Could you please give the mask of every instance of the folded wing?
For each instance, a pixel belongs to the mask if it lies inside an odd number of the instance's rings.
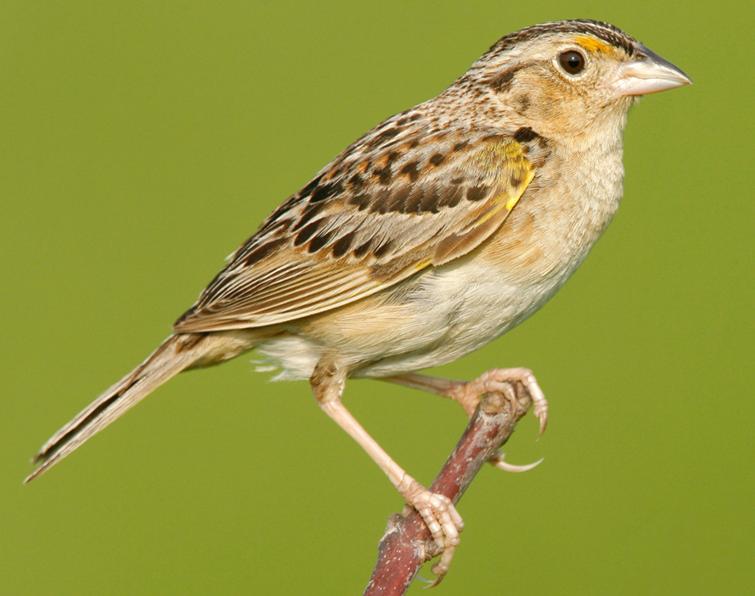
[[[498,134],[479,135],[474,139],[446,132],[409,139],[398,135],[370,149],[369,144],[361,151],[346,151],[297,194],[284,203],[234,255],[226,266],[202,293],[196,304],[175,323],[176,332],[196,332],[266,326],[317,314],[356,301],[395,284],[425,268],[440,265],[469,252],[491,235],[503,222],[531,182],[536,170],[527,156],[528,148],[511,136]]]

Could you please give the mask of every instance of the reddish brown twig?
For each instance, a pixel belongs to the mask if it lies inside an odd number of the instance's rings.
[[[499,394],[488,394],[483,397],[457,445],[429,489],[444,495],[456,503],[484,464],[511,435],[517,422],[526,412],[530,404],[529,399],[517,391],[519,398],[515,403]],[[394,514],[389,521],[386,532],[380,542],[378,560],[364,594],[366,596],[395,596],[404,594],[422,564],[437,555],[437,548],[431,539],[429,530],[418,513],[413,509],[406,508],[401,514]]]

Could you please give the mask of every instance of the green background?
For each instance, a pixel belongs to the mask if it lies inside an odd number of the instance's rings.
[[[545,456],[545,463],[529,474],[512,475],[485,468],[459,506],[467,524],[454,566],[437,594],[739,594],[753,583],[753,395],[752,6],[743,1],[688,4],[569,2],[379,2],[6,2],[0,8],[0,163],[3,365],[0,470],[0,591],[4,594],[356,594],[366,583],[387,517],[402,506],[396,494],[369,459],[317,409],[305,383],[271,384],[243,357],[225,366],[180,376],[41,480],[22,488],[30,455],[50,434],[154,347],[232,251],[274,207],[352,140],[387,116],[438,93],[501,35],[537,21],[586,16],[613,21],[694,77],[695,86],[647,98],[632,111],[626,135],[626,197],[614,223],[575,278],[541,312],[501,340],[442,370],[448,376],[470,379],[489,367],[525,365],[534,369],[551,402],[551,427],[539,442],[531,416],[523,421],[506,451],[514,463]],[[347,404],[402,465],[426,483],[435,475],[466,423],[459,407],[434,397],[370,380],[348,385]]]

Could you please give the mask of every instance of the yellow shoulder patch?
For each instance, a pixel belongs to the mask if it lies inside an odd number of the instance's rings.
[[[479,223],[486,221],[492,217],[503,208],[508,212],[514,208],[534,176],[534,167],[526,157],[525,150],[522,144],[512,139],[508,139],[503,142],[491,144],[480,156],[480,162],[494,171],[499,179],[500,190],[495,199],[495,206],[481,219]]]

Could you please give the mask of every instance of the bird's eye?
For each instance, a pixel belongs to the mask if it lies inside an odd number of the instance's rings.
[[[585,68],[585,60],[583,55],[579,52],[572,50],[563,52],[559,55],[558,60],[560,65],[566,73],[573,75],[579,74]]]

